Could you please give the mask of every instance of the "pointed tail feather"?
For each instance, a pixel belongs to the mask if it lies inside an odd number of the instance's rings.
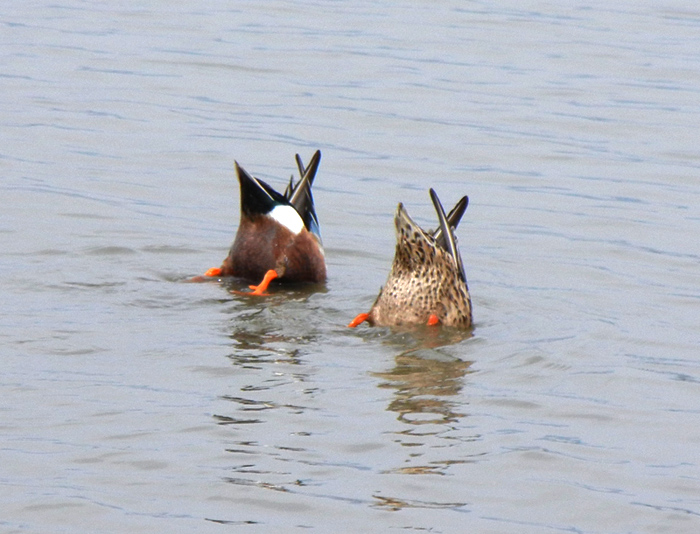
[[[299,171],[301,177],[303,177],[306,171],[305,167],[301,158],[299,154],[296,154],[295,157],[296,161]]]
[[[301,180],[295,185],[291,180],[285,195],[291,204],[301,216],[307,229],[320,239],[320,229],[316,213],[311,189],[321,158],[321,153],[318,149],[312,157],[308,165],[304,167],[301,157],[297,154],[296,159],[301,176]]]
[[[460,221],[468,206],[468,197],[464,195],[447,215],[447,221],[450,227],[455,231]],[[433,236],[440,247],[446,250],[448,246],[441,227],[439,227],[433,232]]]
[[[304,167],[302,160],[297,153],[296,158],[297,164],[301,175],[301,179],[295,186],[290,183],[289,194],[288,198],[291,204],[302,214],[302,209],[300,209],[299,204],[304,202],[305,190],[310,190],[312,186],[321,158],[321,153],[318,149],[312,157],[307,167]]]
[[[462,278],[466,282],[466,278],[462,261],[461,256],[457,247],[454,231],[466,209],[468,201],[467,197],[463,197],[451,211],[449,218],[445,213],[444,209],[435,191],[431,187],[430,192],[431,199],[437,212],[440,225],[434,236],[439,245],[443,248],[454,258]],[[454,220],[454,225],[450,223]]]
[[[274,207],[280,204],[288,204],[287,200],[265,182],[252,176],[235,161],[235,164],[240,185],[241,203],[241,211],[248,216],[266,214],[271,212]]]

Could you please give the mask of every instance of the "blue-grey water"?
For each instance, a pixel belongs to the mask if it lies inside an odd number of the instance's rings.
[[[700,12],[695,1],[489,2],[445,1],[99,2],[60,0],[53,2],[4,2],[0,8],[0,433],[0,532],[175,532],[692,533],[700,531]],[[252,299],[231,293],[241,284],[185,283],[224,259],[240,216],[234,160],[280,189],[295,169],[294,153],[307,160],[317,148],[324,153],[314,189],[330,276],[325,288],[273,288],[268,298]],[[467,193],[471,203],[457,232],[475,309],[472,336],[426,328],[405,332],[345,324],[369,308],[390,267],[394,244],[393,215],[399,200],[426,229],[437,224],[427,188],[434,186],[447,208]]]

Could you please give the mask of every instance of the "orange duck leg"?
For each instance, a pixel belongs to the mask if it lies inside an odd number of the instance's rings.
[[[249,288],[253,290],[251,295],[262,296],[267,295],[266,291],[271,281],[279,277],[278,273],[274,270],[268,270],[260,284],[256,285],[250,285]]]
[[[356,327],[365,321],[369,318],[369,313],[359,313],[347,326],[351,328],[355,328]]]

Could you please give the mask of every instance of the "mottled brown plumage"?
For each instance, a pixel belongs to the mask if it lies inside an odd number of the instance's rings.
[[[369,313],[360,315],[350,326],[355,326],[364,320],[373,325],[392,326],[416,324],[440,324],[468,329],[472,323],[471,301],[454,232],[467,206],[468,197],[462,198],[447,217],[435,192],[431,188],[430,193],[441,224],[435,232],[425,232],[409,217],[403,205],[399,203],[395,218],[397,241],[392,268],[385,285],[381,290]]]

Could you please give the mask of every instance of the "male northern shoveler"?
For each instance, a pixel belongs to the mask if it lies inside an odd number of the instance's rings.
[[[296,158],[301,178],[296,185],[292,176],[283,196],[262,180],[253,177],[236,162],[236,168],[240,184],[241,200],[241,217],[237,233],[228,255],[220,268],[209,269],[205,275],[210,277],[233,276],[255,281],[263,280],[256,286],[250,286],[254,295],[262,295],[272,280],[277,279],[283,282],[304,282],[321,283],[326,280],[326,265],[311,188],[322,156],[317,150],[306,168],[297,153]]]
[[[347,326],[354,327],[366,320],[372,325],[391,326],[413,324],[442,325],[468,328],[472,324],[471,301],[463,266],[454,232],[468,206],[468,197],[464,195],[447,216],[435,191],[430,188],[430,195],[438,215],[439,227],[435,232],[425,232],[409,217],[402,203],[399,203],[395,219],[397,242],[393,264],[387,282],[380,292],[369,313],[360,314]]]

